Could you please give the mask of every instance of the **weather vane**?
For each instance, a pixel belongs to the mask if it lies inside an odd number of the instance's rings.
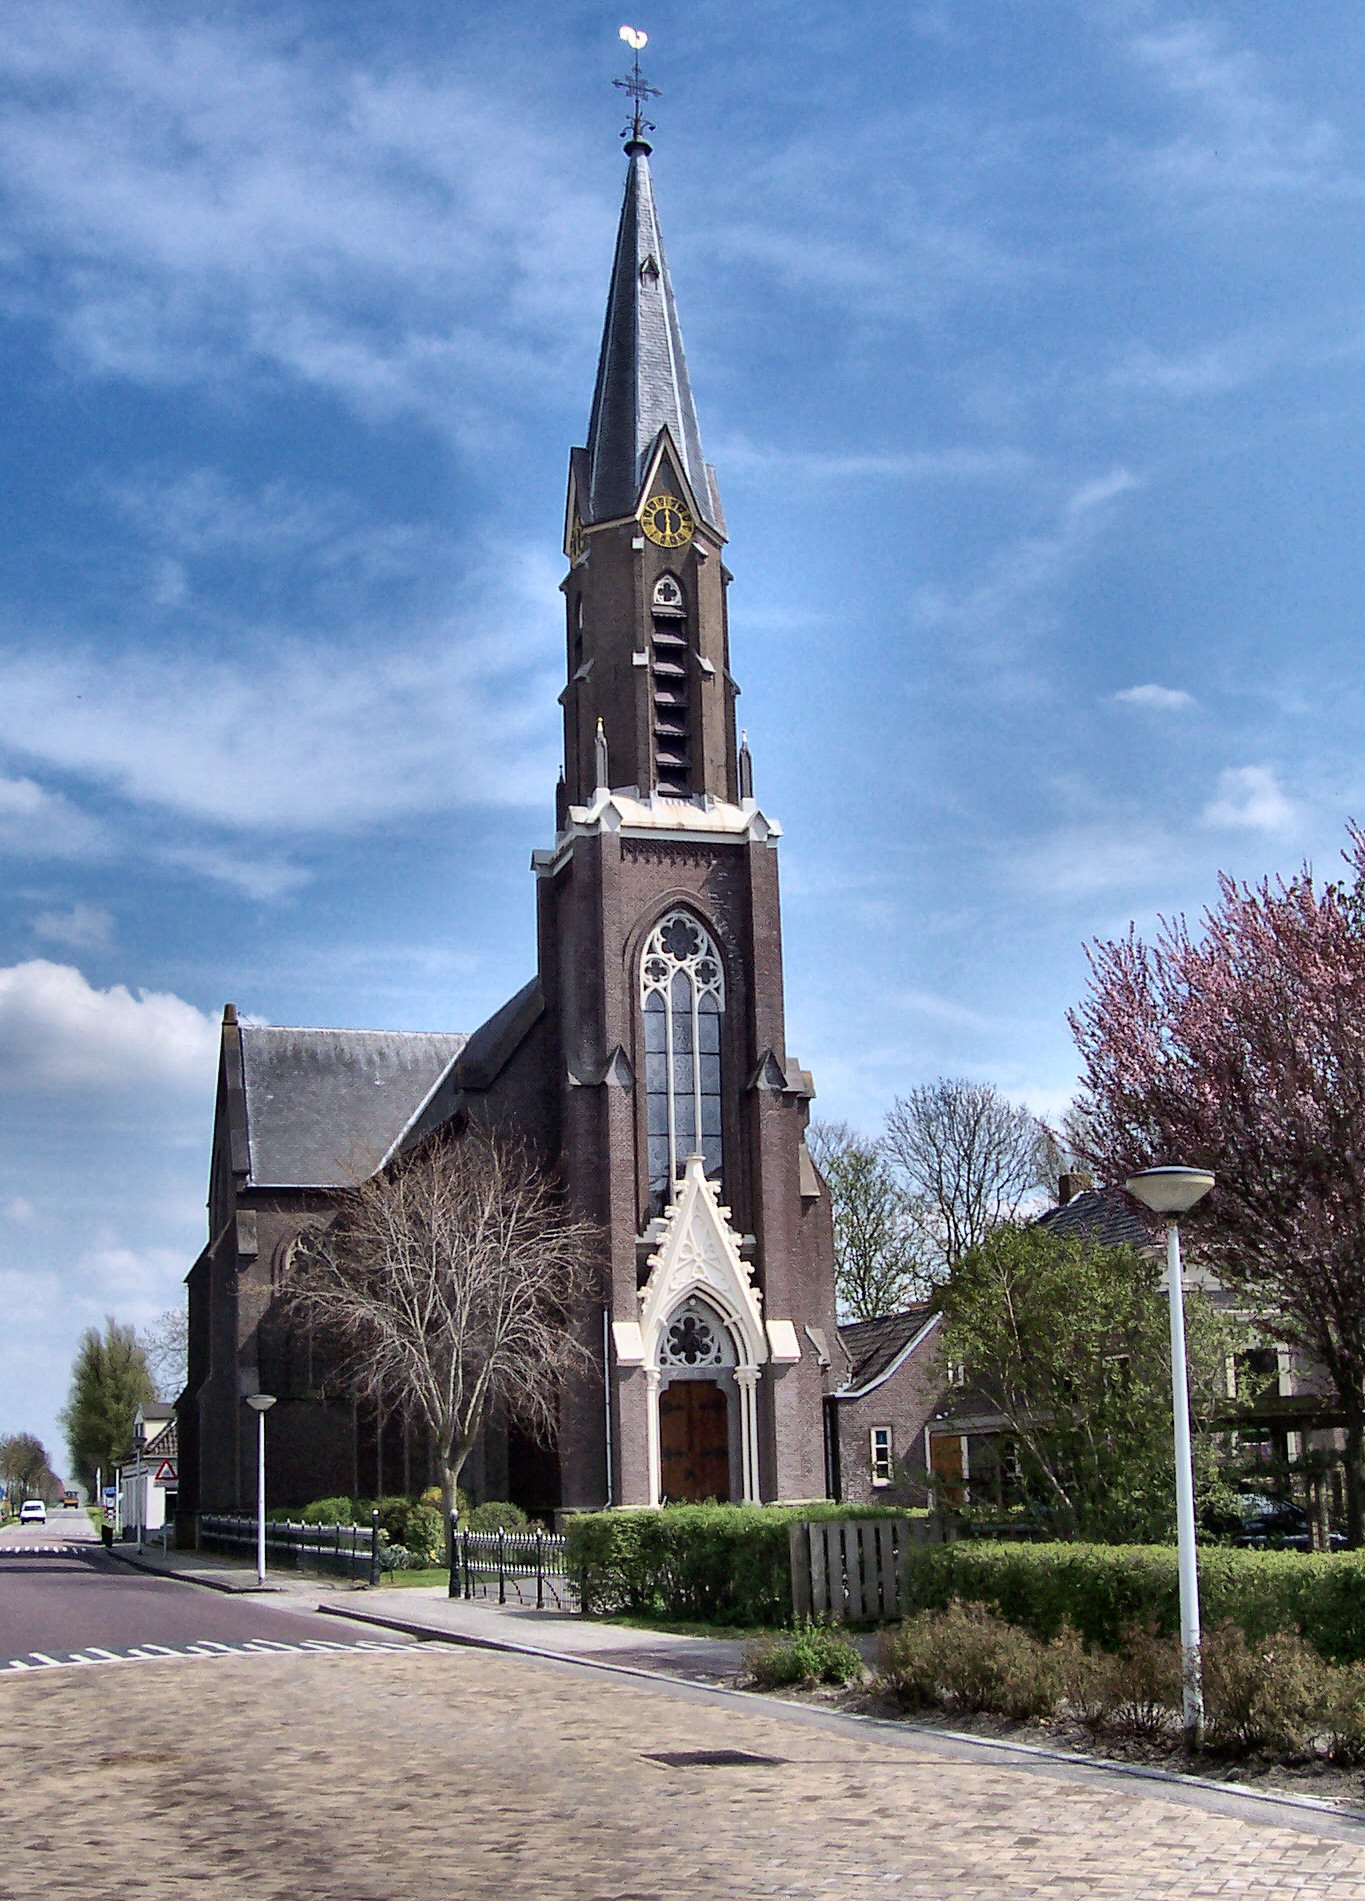
[[[644,105],[649,98],[661,96],[660,89],[649,84],[641,73],[639,55],[648,40],[646,32],[624,24],[619,30],[619,36],[634,52],[633,72],[630,77],[613,80],[614,86],[626,92],[634,102],[631,122],[623,131],[622,137],[628,137],[633,142],[642,142],[645,134],[656,130],[655,125],[644,116]]]

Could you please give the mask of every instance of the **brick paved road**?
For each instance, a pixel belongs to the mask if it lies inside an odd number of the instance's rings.
[[[901,1739],[688,1689],[662,1689],[569,1666],[431,1646],[391,1655],[269,1656],[0,1680],[0,1896],[46,1897],[251,1897],[253,1901],[385,1901],[430,1895],[561,1901],[731,1901],[731,1897],[935,1897],[1236,1897],[1365,1898],[1365,1831],[1357,1824],[1257,1810],[1204,1791],[1187,1793],[965,1749],[936,1736]],[[679,1750],[741,1750],[780,1759],[773,1764],[668,1767],[649,1758]]]

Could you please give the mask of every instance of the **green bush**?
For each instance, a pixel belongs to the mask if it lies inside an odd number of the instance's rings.
[[[406,1546],[414,1566],[421,1567],[440,1563],[445,1553],[445,1528],[440,1510],[411,1499],[401,1497],[377,1500],[381,1530],[392,1545]]]
[[[745,1672],[761,1687],[772,1688],[799,1682],[846,1684],[859,1680],[865,1672],[861,1656],[854,1644],[833,1626],[806,1621],[789,1634],[759,1638],[747,1646],[744,1657]]]
[[[357,1502],[349,1497],[331,1497],[318,1500],[305,1506],[294,1521],[310,1525],[349,1525],[369,1522],[369,1510],[367,1505],[362,1516],[356,1516],[355,1506]]]
[[[406,1547],[401,1544],[386,1544],[381,1545],[380,1556],[380,1573],[403,1571],[413,1568],[414,1561],[412,1555]]]
[[[470,1531],[479,1533],[512,1532],[526,1529],[529,1523],[527,1515],[521,1507],[507,1501],[486,1501],[472,1508],[467,1519],[461,1521]]]
[[[578,1580],[584,1611],[601,1614],[617,1612],[746,1626],[787,1624],[792,1614],[788,1524],[822,1518],[899,1517],[902,1513],[822,1504],[786,1507],[706,1504],[574,1515],[566,1523],[569,1569]]]
[[[961,1542],[911,1548],[905,1574],[905,1611],[942,1609],[955,1598],[994,1605],[1004,1619],[1046,1640],[1056,1637],[1069,1617],[1087,1643],[1116,1652],[1125,1627],[1151,1625],[1163,1636],[1179,1630],[1177,1555],[1173,1547]],[[1255,1644],[1284,1629],[1301,1634],[1325,1660],[1341,1663],[1365,1661],[1365,1553],[1306,1554],[1203,1547],[1199,1556],[1201,1602],[1205,1624],[1233,1623]]]

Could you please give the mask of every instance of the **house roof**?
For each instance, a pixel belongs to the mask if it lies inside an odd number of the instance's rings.
[[[853,1388],[865,1387],[890,1371],[898,1356],[903,1353],[932,1317],[932,1308],[927,1302],[899,1313],[840,1325],[839,1335],[849,1355],[851,1371],[847,1386]]]
[[[1075,1235],[1107,1247],[1129,1246],[1146,1250],[1158,1244],[1162,1233],[1161,1221],[1118,1186],[1083,1190],[1064,1203],[1039,1216],[1034,1224],[1058,1235]]]
[[[250,1180],[253,1186],[333,1187],[347,1184],[376,1170],[409,1127],[468,1039],[462,1034],[240,1026]]]

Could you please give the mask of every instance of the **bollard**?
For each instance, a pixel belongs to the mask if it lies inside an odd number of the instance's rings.
[[[369,1574],[370,1587],[377,1587],[380,1581],[380,1560],[379,1515],[378,1508],[373,1508],[371,1514],[371,1550]]]
[[[543,1592],[544,1578],[543,1547],[543,1532],[538,1523],[536,1531],[537,1609],[544,1609],[544,1596]]]
[[[448,1597],[454,1599],[460,1597],[457,1532],[458,1516],[457,1512],[451,1511],[448,1516]]]
[[[500,1528],[498,1532],[499,1603],[504,1606],[506,1600],[506,1578],[504,1549],[505,1545],[505,1532]]]

